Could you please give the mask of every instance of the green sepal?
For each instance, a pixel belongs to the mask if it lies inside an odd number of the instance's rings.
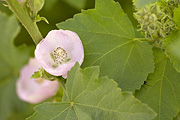
[[[45,71],[42,67],[40,68],[39,69],[39,70],[35,72],[34,73],[30,78],[32,79],[35,78],[33,79],[40,78],[41,78],[53,81],[58,79],[58,77],[56,76],[54,76]]]
[[[38,15],[34,18],[34,22],[37,22],[44,21],[48,24],[49,24],[48,20],[44,17],[42,17],[39,15]]]

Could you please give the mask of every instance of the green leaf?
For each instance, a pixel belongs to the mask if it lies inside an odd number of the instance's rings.
[[[173,33],[167,37],[164,43],[164,46],[168,55],[170,59],[173,64],[173,65],[178,72],[180,72],[180,54],[179,49],[180,51],[179,47],[180,49],[180,31],[173,31]]]
[[[174,17],[173,18],[175,22],[177,25],[178,26],[180,27],[180,13],[179,15],[180,11],[180,7],[176,8],[175,7],[174,13]]]
[[[39,69],[39,70],[34,72],[34,74],[30,77],[33,78],[41,78],[49,80],[53,80],[51,81],[56,80],[59,78],[56,76],[54,76],[45,71],[42,67],[40,68]]]
[[[139,99],[143,102],[147,103],[150,107],[154,109],[158,114],[157,118],[154,120],[171,120],[178,114],[180,106],[180,73],[177,72],[174,68],[172,64],[166,55],[160,49],[154,48],[154,53],[155,59],[154,57],[155,63],[155,69],[154,73],[150,74],[146,82],[142,87],[140,91],[137,91],[136,96]]]
[[[32,74],[31,79],[34,78],[41,78],[42,76],[40,71],[35,71],[33,75]]]
[[[151,4],[159,1],[161,0],[133,0],[134,5],[138,8],[141,8],[149,4]]]
[[[154,65],[152,52],[151,47],[148,43],[140,41],[139,39],[135,39],[135,35],[133,27],[127,16],[123,11],[119,3],[115,2],[112,0],[96,0],[96,5],[95,9],[84,11],[82,13],[75,15],[73,19],[70,19],[57,25],[61,29],[68,29],[73,31],[77,33],[80,37],[83,43],[85,51],[85,58],[84,62],[82,66],[85,67],[89,66],[96,65],[100,66],[101,71],[100,76],[104,76],[106,75],[118,82],[119,86],[121,87],[123,91],[130,90],[128,91],[133,91],[136,89],[140,89],[140,87],[146,79],[147,75],[154,71]]]
[[[14,39],[17,35],[20,30],[20,28],[16,19],[14,16],[9,17],[0,13],[0,60],[0,120],[7,120],[8,117],[14,112],[21,112],[25,110],[27,105],[27,104],[19,100],[16,95],[16,90],[15,88],[16,80],[18,77],[18,73],[22,66],[27,62],[29,55],[29,51],[26,46],[15,47],[13,44],[13,41]]]
[[[180,54],[179,50],[180,46],[180,31],[176,30],[178,31],[173,31],[173,33],[167,37],[164,43],[164,46],[169,57],[175,68],[179,73],[180,71]],[[179,8],[175,8],[174,15],[174,20],[177,26],[180,27],[180,6]]]
[[[90,67],[82,70],[77,63],[68,73],[67,81],[66,86],[66,91],[64,95],[63,102],[59,103],[46,103],[39,105],[35,108],[36,113],[27,120],[48,120],[52,119],[63,120],[116,120],[149,120],[153,119],[156,115],[149,107],[133,97],[133,95],[129,92],[122,92],[120,88],[117,87],[117,83],[111,79],[104,77],[100,79],[98,78],[99,74],[99,67]]]

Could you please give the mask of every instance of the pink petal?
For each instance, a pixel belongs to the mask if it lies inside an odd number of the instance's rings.
[[[49,32],[45,39],[42,40],[37,46],[35,52],[35,56],[41,66],[48,72],[53,75],[58,76],[62,76],[60,75],[66,76],[67,72],[73,67],[76,62],[79,62],[80,66],[81,65],[84,59],[84,51],[82,43],[78,35],[74,32],[67,30],[53,30]],[[71,60],[68,62],[59,66],[56,68],[53,67],[54,62],[50,55],[57,47],[60,47],[64,49],[67,53]]]
[[[56,94],[59,85],[57,81],[54,81],[44,80],[44,78],[42,83],[35,81],[38,79],[30,79],[30,78],[35,71],[39,71],[37,70],[42,66],[40,66],[35,58],[34,59],[30,59],[29,63],[27,65],[23,67],[20,73],[20,76],[18,80],[16,85],[17,89],[16,88],[18,97],[21,99],[27,102],[37,104],[35,103],[39,103],[50,97],[54,96]]]

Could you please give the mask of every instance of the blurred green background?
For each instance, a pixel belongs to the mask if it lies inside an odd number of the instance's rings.
[[[46,17],[49,22],[49,24],[47,24],[43,21],[39,22],[38,25],[43,37],[45,37],[50,30],[57,29],[56,24],[66,20],[69,18],[71,18],[76,14],[81,12],[81,10],[85,10],[94,8],[95,4],[95,0],[46,0],[43,8],[39,13],[41,16]],[[25,105],[20,105],[19,108],[13,110],[11,111],[15,111],[6,119],[9,120],[22,120],[29,116],[33,113],[33,109],[34,105],[27,104]],[[132,0],[116,0],[114,1],[118,1],[121,5],[125,12],[129,17],[134,26],[135,29],[137,29],[137,22],[134,18],[133,16],[134,8],[132,4]],[[34,46],[34,44],[31,38],[27,32],[24,28],[25,27],[21,27],[21,29],[20,34],[16,37],[15,41],[15,45],[19,46],[20,45],[25,43],[26,45],[30,46]],[[7,4],[3,1],[0,1],[0,11],[9,15],[11,15],[12,14],[8,7],[6,7],[2,4]],[[18,110],[21,108],[23,110]],[[33,52],[32,55],[33,57]]]

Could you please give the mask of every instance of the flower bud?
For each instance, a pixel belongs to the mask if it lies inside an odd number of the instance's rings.
[[[178,7],[179,3],[180,5],[180,0],[165,0],[165,2],[168,6],[173,7]]]
[[[29,0],[27,4],[28,4],[28,6],[33,13],[33,16],[34,18],[37,14],[42,8],[44,4],[45,0]]]
[[[159,38],[164,38],[168,35],[169,35],[172,30],[175,29],[175,24],[173,22],[171,15],[167,10],[168,9],[164,8],[157,3],[149,5],[148,5],[143,8],[138,10],[134,15],[137,20],[139,23],[141,27],[140,30],[144,33],[146,38],[152,40],[157,40]]]

